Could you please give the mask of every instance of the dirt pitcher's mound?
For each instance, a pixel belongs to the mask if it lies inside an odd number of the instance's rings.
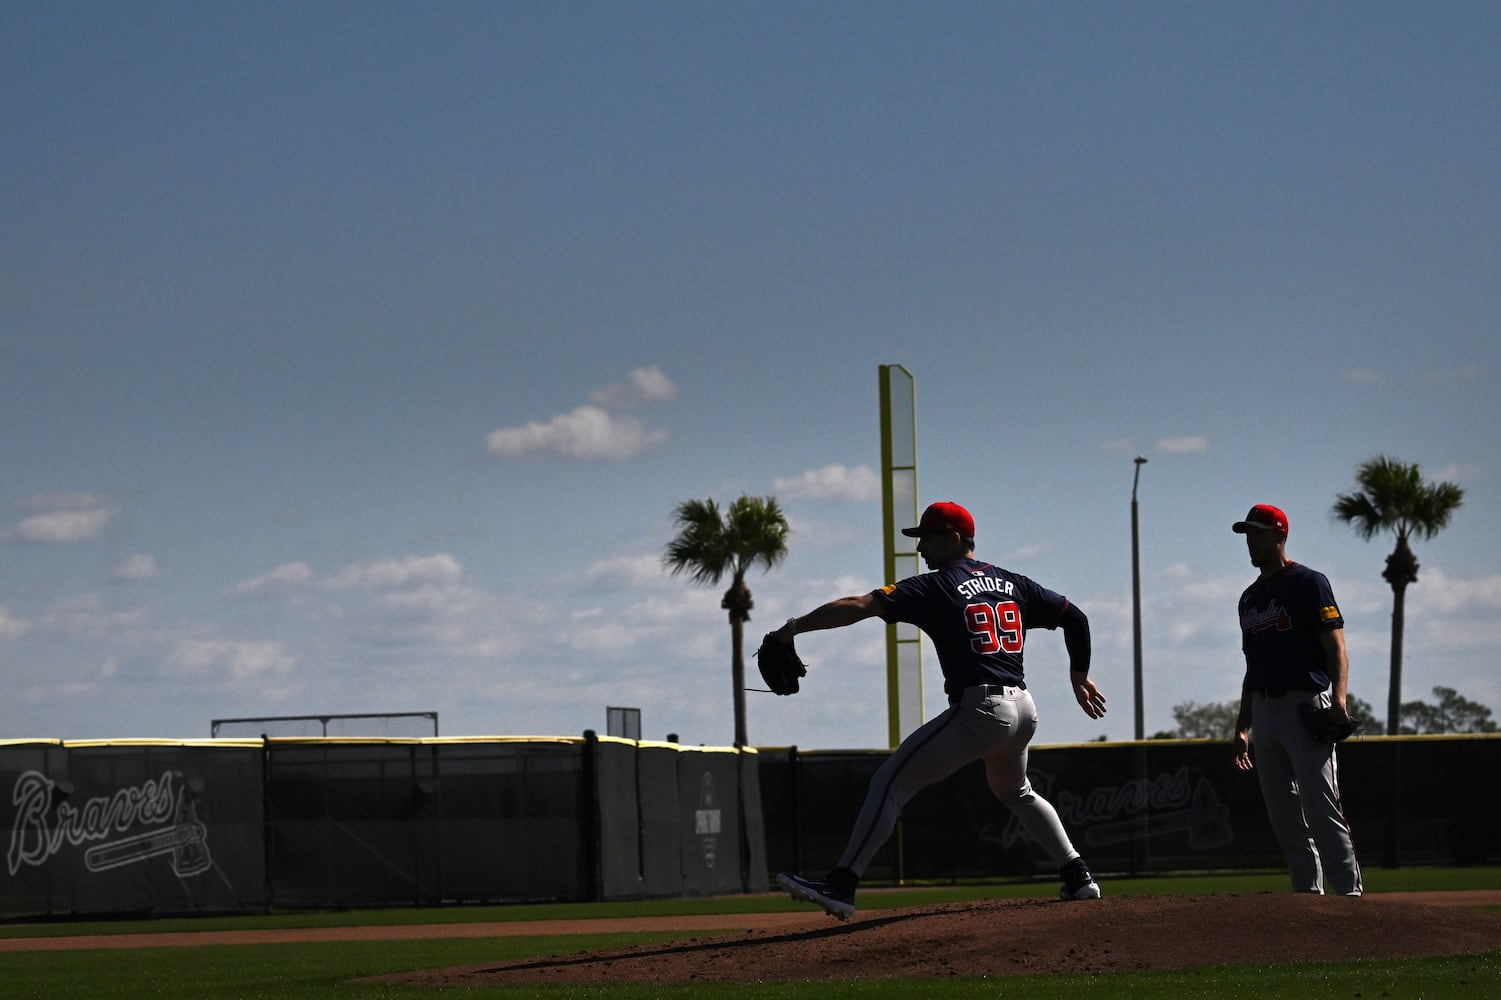
[[[465,967],[379,977],[379,981],[431,986],[530,983],[679,982],[806,980],[1090,972],[1242,963],[1393,958],[1489,951],[1501,948],[1501,915],[1426,904],[1275,893],[1111,898],[1087,902],[1000,900],[859,913],[849,922],[756,931],[501,965]]]

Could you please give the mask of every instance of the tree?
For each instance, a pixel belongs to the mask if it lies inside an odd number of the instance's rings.
[[[720,604],[728,613],[732,636],[732,676],[735,746],[746,746],[744,628],[755,602],[744,580],[747,571],[759,563],[768,571],[784,560],[787,554],[788,524],[774,497],[739,497],[723,513],[713,499],[689,500],[676,505],[673,517],[680,531],[665,549],[664,563],[674,576],[687,572],[694,583],[717,584],[728,574],[731,582]]]
[[[1386,731],[1386,727],[1375,715],[1374,707],[1369,703],[1347,692],[1346,704],[1348,715],[1363,722],[1365,735],[1383,735]]]
[[[1208,703],[1201,705],[1191,701],[1174,706],[1172,710],[1177,729],[1168,734],[1169,738],[1201,738],[1229,740],[1233,737],[1240,706],[1240,699]]]
[[[1337,496],[1333,509],[1336,518],[1351,525],[1363,541],[1391,531],[1397,542],[1383,573],[1394,593],[1391,640],[1387,731],[1398,732],[1402,714],[1401,695],[1402,650],[1406,587],[1417,582],[1419,564],[1408,542],[1412,535],[1429,540],[1449,524],[1453,512],[1463,503],[1464,489],[1451,482],[1427,484],[1422,480],[1418,466],[1380,454],[1359,466],[1354,474],[1359,490]]]
[[[1432,690],[1439,702],[1434,706],[1421,701],[1406,702],[1402,706],[1403,726],[1401,732],[1409,734],[1470,733],[1492,733],[1497,731],[1497,723],[1491,719],[1492,709],[1461,696],[1454,688],[1435,686]]]
[[[1240,706],[1240,698],[1200,705],[1191,701],[1174,706],[1172,712],[1177,725],[1176,729],[1155,733],[1152,739],[1170,739],[1175,738],[1229,740],[1233,737]],[[1365,734],[1380,735],[1384,731],[1380,722],[1373,720],[1371,704],[1347,692],[1346,702],[1348,713],[1365,723]],[[1482,709],[1488,717],[1489,709]]]

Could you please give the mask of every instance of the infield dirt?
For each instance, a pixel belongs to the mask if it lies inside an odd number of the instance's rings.
[[[1183,896],[1137,896],[1082,902],[1012,899],[863,912],[842,924],[817,912],[758,915],[756,929],[603,952],[568,954],[516,963],[470,966],[379,977],[378,981],[428,986],[502,985],[515,983],[714,982],[968,976],[1110,971],[1249,963],[1398,958],[1501,950],[1501,914],[1465,909],[1461,903],[1495,902],[1495,894],[1467,899],[1400,894],[1355,900],[1284,893]],[[748,926],[744,915],[733,926]]]

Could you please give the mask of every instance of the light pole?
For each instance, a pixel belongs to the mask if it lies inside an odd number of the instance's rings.
[[[1148,460],[1144,457],[1139,456],[1134,459],[1135,467],[1131,504],[1133,623],[1135,722],[1135,739],[1139,741],[1145,739],[1144,728],[1141,610],[1137,489],[1141,468]]]

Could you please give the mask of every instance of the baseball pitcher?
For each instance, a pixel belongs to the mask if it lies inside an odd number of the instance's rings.
[[[940,663],[950,707],[905,738],[874,776],[843,855],[825,879],[781,872],[776,880],[793,898],[816,904],[841,921],[854,914],[854,895],[862,873],[893,831],[903,806],[921,789],[942,780],[973,760],[983,760],[990,791],[1018,817],[1023,828],[1059,869],[1062,899],[1099,899],[1100,888],[1068,836],[1053,806],[1033,789],[1027,777],[1027,749],[1039,723],[1036,708],[1023,676],[1024,633],[1033,628],[1063,629],[1076,701],[1091,719],[1105,715],[1106,699],[1089,676],[1091,645],[1087,616],[1066,598],[1021,575],[973,558],[975,527],[971,514],[957,503],[930,504],[915,527],[901,530],[918,541],[917,550],[930,571],[867,593],[830,601],[766,635],[762,645],[790,644],[799,633],[843,627],[873,617],[915,625],[931,639]]]

